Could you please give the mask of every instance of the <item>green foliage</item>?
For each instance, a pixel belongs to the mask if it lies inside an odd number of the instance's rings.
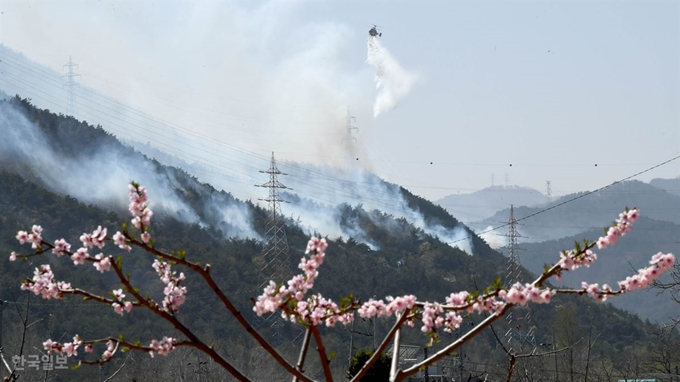
[[[365,382],[380,382],[389,381],[389,377],[391,361],[391,357],[385,353],[382,353],[368,372],[361,380]],[[349,378],[351,378],[358,374],[361,369],[371,357],[374,353],[373,350],[361,350],[353,355],[347,374]]]

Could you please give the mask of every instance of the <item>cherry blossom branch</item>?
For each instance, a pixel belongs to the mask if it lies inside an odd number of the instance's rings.
[[[319,354],[320,360],[322,364],[323,369],[325,378],[327,382],[333,381],[333,379],[325,349],[318,327],[314,325],[311,325],[310,328],[314,337],[317,346],[317,350]]]
[[[147,244],[139,241],[130,236],[129,234],[125,233],[125,237],[129,240],[130,244],[140,247],[148,252],[160,257],[188,267],[200,275],[224,305],[246,331],[249,334],[283,367],[291,374],[295,376],[303,382],[311,382],[312,380],[301,373],[288,363],[252,326],[219,287],[210,274],[210,264],[206,264],[204,267],[186,260],[185,258],[171,255],[158,250]]]
[[[100,254],[93,259],[87,253],[87,248],[98,247],[102,249],[106,241],[111,241],[122,249],[130,251],[132,244],[163,259],[186,266],[201,275],[231,313],[236,317],[239,322],[260,344],[280,364],[289,372],[305,382],[312,381],[287,363],[245,319],[216,284],[210,275],[210,264],[202,267],[197,263],[192,263],[184,259],[184,255],[174,256],[155,249],[148,230],[153,212],[147,207],[148,203],[146,189],[133,182],[129,188],[130,203],[129,209],[134,217],[130,222],[142,232],[140,241],[124,229],[123,233],[117,232],[112,238],[106,237],[107,229],[99,227],[91,234],[84,233],[80,238],[84,246],[74,253],[69,252],[71,246],[63,239],[57,240],[54,245],[42,241],[42,226],[33,226],[31,233],[20,230],[16,237],[21,244],[31,243],[34,249],[44,252],[50,248],[58,257],[67,252],[76,264],[82,264],[86,261],[92,261],[99,271],[103,272],[111,268],[111,258]],[[185,288],[178,285],[184,278],[183,274],[176,278],[169,270],[170,265],[155,260],[154,267],[167,285],[163,307],[175,313],[184,301]],[[40,269],[36,269],[35,282],[24,285],[26,290],[31,285],[36,293],[42,293],[45,298],[61,298],[64,290],[71,290],[70,283],[52,283],[52,274],[48,265],[44,265]],[[171,323],[181,332],[197,344],[202,342],[174,317],[161,310],[155,302],[145,300],[129,283],[116,264],[114,270],[127,289],[145,306]],[[234,371],[236,376],[245,378],[225,360],[206,345],[203,350],[230,372]],[[121,306],[115,302],[111,304],[122,315]],[[9,260],[16,260],[17,254],[13,252]],[[48,284],[52,288],[43,288],[43,284]],[[125,305],[128,311],[132,306]],[[43,243],[47,248],[43,249]]]

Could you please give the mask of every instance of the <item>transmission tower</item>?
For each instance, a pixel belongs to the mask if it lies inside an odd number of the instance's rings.
[[[71,56],[69,56],[69,62],[62,67],[67,69],[67,73],[61,76],[67,80],[63,85],[67,90],[68,98],[68,108],[71,115],[74,115],[77,109],[76,94],[76,88],[78,87],[78,83],[74,79],[82,75],[75,73],[74,69],[78,69],[78,65],[73,62]]]
[[[505,173],[505,187],[508,188],[509,186],[509,174],[507,173]]]
[[[259,172],[269,174],[270,178],[268,182],[255,186],[269,188],[269,194],[267,198],[258,199],[269,203],[268,214],[265,231],[265,242],[262,255],[264,264],[259,273],[260,281],[262,286],[268,284],[270,280],[278,280],[283,281],[290,276],[290,259],[289,250],[281,208],[281,204],[286,202],[278,194],[278,189],[290,189],[278,181],[278,175],[288,175],[278,170],[273,151],[269,169]]]
[[[265,241],[261,258],[263,262],[258,274],[260,287],[264,287],[271,279],[275,282],[284,282],[290,278],[290,259],[289,250],[281,208],[281,204],[286,202],[278,195],[279,189],[290,189],[277,180],[279,175],[288,175],[278,170],[273,151],[269,169],[259,172],[269,174],[269,182],[255,186],[269,189],[269,197],[258,199],[269,203],[268,214],[265,231]],[[264,316],[258,316],[254,314],[253,324],[258,328],[267,323],[271,329],[271,337],[270,341],[274,346],[279,346],[285,341],[285,337],[281,332],[285,325],[280,315],[274,313]]]
[[[351,144],[351,143],[356,141],[356,137],[354,137],[352,131],[354,130],[358,131],[358,127],[353,126],[351,122],[356,122],[356,117],[352,116],[350,113],[349,105],[347,108],[346,135],[347,137],[346,136],[347,141]]]
[[[525,306],[516,306],[505,315],[509,328],[505,335],[506,341],[511,351],[521,352],[523,345],[529,345],[535,347],[535,336],[531,321],[531,317],[530,310]],[[518,222],[514,215],[514,205],[511,205],[509,219],[507,223],[509,230],[505,236],[508,238],[508,243],[505,247],[508,251],[508,262],[506,272],[506,285],[509,287],[515,284],[522,282],[521,271],[521,264],[519,254],[521,250],[517,239],[524,237],[517,231]]]
[[[508,237],[508,244],[504,247],[509,251],[508,260],[508,265],[506,275],[506,279],[509,284],[510,285],[521,281],[521,265],[519,257],[519,251],[521,251],[518,242],[518,238],[524,237],[517,231],[518,222],[514,216],[514,205],[511,205],[510,213],[510,217],[507,223],[509,230],[507,234],[501,236]]]
[[[546,195],[548,200],[550,200],[552,196],[551,182],[550,180],[546,180]]]

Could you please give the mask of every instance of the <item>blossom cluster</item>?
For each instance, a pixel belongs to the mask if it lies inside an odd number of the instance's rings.
[[[129,185],[129,210],[134,217],[131,222],[135,227],[142,230],[141,238],[144,243],[148,243],[150,239],[150,235],[147,231],[153,214],[152,210],[148,208],[148,200],[147,191],[145,187],[133,183]]]
[[[43,231],[42,227],[38,225],[34,225],[31,230],[31,234],[25,231],[21,231],[17,232],[17,236],[16,237],[20,244],[30,243],[34,250],[35,249],[39,248],[42,243],[42,231]]]
[[[434,338],[437,338],[437,334],[436,329],[444,327],[444,331],[449,333],[458,328],[459,328],[463,320],[462,316],[455,312],[448,312],[444,313],[444,310],[439,303],[428,303],[430,302],[424,304],[421,320],[423,324],[421,331],[425,333],[429,333],[433,334]]]
[[[625,280],[617,282],[623,292],[628,292],[647,287],[650,284],[657,279],[675,263],[675,258],[673,254],[656,253],[649,262],[651,266],[639,269],[637,274],[626,278]]]
[[[153,357],[155,351],[162,355],[166,356],[170,351],[175,349],[175,347],[177,340],[173,338],[169,337],[163,337],[162,341],[152,340],[150,346],[152,350],[149,351],[150,356]]]
[[[602,249],[608,246],[615,245],[619,238],[623,236],[631,230],[633,224],[639,217],[639,210],[635,208],[623,212],[619,214],[619,218],[615,221],[614,225],[607,230],[606,236],[599,238],[597,242],[598,248]]]
[[[133,303],[129,301],[124,301],[125,295],[121,289],[111,291],[113,295],[116,299],[118,301],[111,304],[113,308],[116,313],[122,316],[123,314],[123,309],[129,313],[133,307]]]
[[[501,298],[510,304],[526,305],[529,301],[538,304],[545,304],[549,303],[551,298],[555,293],[555,291],[548,288],[540,289],[533,285],[528,283],[524,285],[520,283],[516,283],[507,290],[502,290],[498,293],[500,298]]]
[[[311,237],[307,245],[306,254],[312,253],[308,258],[303,256],[298,266],[304,273],[295,276],[288,280],[286,285],[277,285],[273,280],[264,288],[263,293],[257,297],[253,310],[259,316],[273,312],[282,307],[282,316],[294,322],[298,318],[303,322],[319,326],[323,321],[328,326],[334,326],[336,322],[347,324],[353,321],[353,314],[342,309],[333,301],[325,298],[319,294],[313,295],[305,300],[305,295],[313,286],[315,281],[319,274],[318,269],[324,262],[325,252],[328,245],[324,238]]]
[[[56,282],[54,280],[54,275],[49,264],[44,264],[34,270],[34,275],[32,280],[23,280],[21,287],[22,290],[29,290],[33,291],[35,295],[40,295],[45,299],[49,299],[53,298],[60,299],[63,297],[62,291],[71,291],[71,284],[62,281]]]
[[[90,234],[84,233],[80,236],[80,240],[83,244],[83,247],[92,248],[96,245],[99,249],[103,249],[107,235],[107,229],[100,226],[95,230]]]
[[[399,296],[395,298],[391,296],[386,297],[387,304],[385,301],[381,300],[370,299],[361,306],[358,310],[359,316],[366,319],[378,316],[390,317],[394,313],[403,313],[404,311],[412,309],[416,303],[416,296],[412,295],[407,295],[403,296]]]
[[[304,322],[317,326],[325,323],[329,327],[333,327],[337,321],[345,325],[350,323],[354,320],[354,316],[352,312],[343,312],[336,303],[329,299],[324,298],[321,294],[311,295],[306,301],[298,301],[292,315],[283,310],[282,316],[289,319],[294,323],[297,317]]]
[[[77,348],[82,345],[82,341],[78,335],[73,336],[73,342],[70,342],[61,344],[58,342],[53,341],[49,339],[43,343],[43,347],[47,352],[48,354],[52,354],[53,351],[60,355],[65,355],[69,357],[78,355]]]
[[[589,267],[597,258],[597,254],[590,250],[591,249],[587,249],[581,253],[574,250],[566,251],[562,252],[559,259],[558,263],[562,269],[567,271],[574,270],[583,266]]]
[[[180,284],[185,278],[184,273],[180,273],[178,277],[175,272],[171,270],[171,266],[169,263],[155,259],[152,266],[158,274],[161,280],[166,286],[164,289],[164,295],[163,306],[166,311],[171,311],[175,313],[179,312],[179,307],[185,302],[187,290],[185,286],[180,286]]]
[[[309,258],[303,256],[298,266],[305,273],[300,275],[296,275],[287,282],[288,286],[278,285],[272,280],[265,288],[262,295],[258,296],[253,310],[259,316],[276,311],[281,306],[287,302],[289,297],[299,302],[303,300],[307,291],[313,287],[315,279],[318,277],[318,269],[323,263],[325,256],[325,250],[327,247],[326,239],[313,237],[309,240],[305,254],[312,253]]]

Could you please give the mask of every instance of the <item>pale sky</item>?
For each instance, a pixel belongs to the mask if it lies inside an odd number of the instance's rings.
[[[497,184],[508,182],[543,190],[550,179],[555,194],[594,189],[680,155],[680,1],[273,1],[269,2],[25,1],[0,1],[0,43],[60,73],[70,54],[79,65],[80,84],[196,134],[243,149],[241,156],[215,156],[190,147],[181,148],[182,139],[175,139],[175,155],[192,154],[209,163],[256,162],[275,150],[279,159],[334,164],[342,161],[346,106],[356,117],[359,162],[382,177],[431,199],[488,187],[493,173]],[[376,94],[373,68],[366,63],[366,34],[373,23],[383,26],[380,41],[405,70],[418,75],[419,81],[396,108],[375,118],[372,111]],[[680,176],[680,159],[638,179]],[[32,94],[35,103],[41,106],[39,94]]]

